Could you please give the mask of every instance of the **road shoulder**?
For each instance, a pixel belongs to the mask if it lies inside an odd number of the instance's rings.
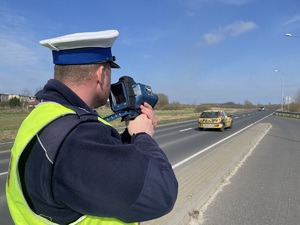
[[[207,152],[191,162],[184,163],[184,168],[176,173],[179,184],[179,191],[177,200],[173,210],[168,214],[158,219],[142,223],[142,225],[162,224],[167,225],[173,225],[177,224],[184,225],[188,224],[191,219],[199,214],[199,210],[211,197],[218,189],[223,182],[243,159],[248,156],[260,141],[264,137],[271,127],[271,123],[259,123],[242,132],[233,138]]]

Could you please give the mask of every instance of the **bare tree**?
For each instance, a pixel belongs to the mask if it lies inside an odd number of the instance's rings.
[[[295,97],[295,102],[300,105],[300,89],[299,89]]]
[[[35,93],[37,93],[39,91],[43,89],[43,87],[38,87],[37,89],[36,87]]]
[[[300,89],[299,89],[295,97],[295,103],[297,107],[298,108],[294,110],[300,112]]]
[[[31,96],[31,93],[29,89],[25,88],[24,88],[22,92],[22,95],[26,97]]]
[[[249,100],[245,100],[244,105],[244,106],[249,107],[253,106],[253,105]]]
[[[157,108],[159,108],[169,104],[169,101],[168,96],[162,93],[158,93],[156,94],[158,97],[158,101],[156,105]]]

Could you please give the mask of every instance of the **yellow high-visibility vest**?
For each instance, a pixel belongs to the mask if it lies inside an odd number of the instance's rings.
[[[39,215],[35,214],[30,208],[23,194],[18,168],[19,159],[28,144],[35,135],[48,124],[60,117],[70,114],[76,114],[74,110],[55,103],[48,102],[39,104],[29,115],[23,122],[18,132],[12,149],[6,185],[6,195],[9,208],[12,217],[16,225],[24,225],[49,224],[53,225],[56,224]],[[70,224],[75,225],[75,224],[82,225],[122,225],[127,224],[136,225],[139,223],[125,223],[113,218],[99,217],[84,215]],[[98,118],[100,121],[108,125],[111,125],[99,117]]]

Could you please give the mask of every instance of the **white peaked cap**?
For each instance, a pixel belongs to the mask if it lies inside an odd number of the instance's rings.
[[[54,64],[82,64],[102,62],[106,61],[110,63],[113,68],[120,68],[117,64],[113,62],[115,58],[111,53],[111,48],[119,35],[119,32],[116,30],[105,30],[105,31],[77,33],[44,40],[40,41],[40,44],[52,50],[53,56],[53,60]]]
[[[52,50],[57,50],[55,51],[62,50],[72,49],[85,48],[91,48],[95,47],[102,48],[111,48],[119,35],[119,32],[116,30],[105,30],[107,31],[90,32],[76,33],[72,34],[44,40],[40,41],[40,44],[51,49]]]

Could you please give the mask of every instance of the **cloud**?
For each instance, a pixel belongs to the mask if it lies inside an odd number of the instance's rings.
[[[31,25],[28,20],[24,17],[19,15],[11,9],[0,7],[0,27],[1,31],[0,38],[0,52],[3,54],[0,54],[0,65],[3,68],[28,68],[28,66],[36,67],[40,64],[41,54],[39,48],[38,42],[34,36],[34,32],[31,28]]]
[[[228,37],[235,37],[252,30],[258,28],[258,27],[254,22],[236,21],[235,22],[224,27],[219,27],[221,28],[217,29],[205,34],[204,35],[203,37],[206,44],[211,45],[216,44],[224,40]]]
[[[0,87],[1,92],[16,93],[21,93],[21,89],[27,88],[33,90],[42,85],[44,80],[46,80],[45,76],[49,75],[48,70],[51,61],[48,50],[41,47],[40,46],[35,36],[35,30],[33,30],[31,22],[21,15],[22,13],[6,8],[0,7],[0,31],[1,29],[0,38],[0,65],[1,69],[0,76],[1,80]],[[41,85],[40,82],[43,82]]]
[[[142,31],[137,33],[132,30],[124,29],[124,31],[121,31],[122,35],[118,41],[119,42],[125,45],[132,45],[136,46],[137,44],[141,44],[148,43],[146,44],[153,43],[160,41],[165,35],[165,31],[157,27],[145,27]]]
[[[234,5],[239,6],[247,4],[252,2],[255,0],[181,0],[182,3],[193,9],[196,7],[199,7],[205,4],[212,4],[217,5],[221,4],[228,5]]]
[[[218,29],[220,30],[215,30],[210,33],[203,34],[205,35],[203,36],[206,43],[210,45],[216,44],[222,41],[226,38],[225,34],[222,30]]]
[[[288,21],[284,22],[284,25],[288,25],[292,23],[300,21],[300,15],[295,15],[297,16],[294,16],[290,19]]]
[[[238,6],[247,4],[253,1],[254,0],[218,0],[224,4],[235,5],[237,5]]]
[[[0,57],[0,65],[3,66],[11,66],[15,67],[21,66],[19,67],[31,65],[29,66],[37,65],[39,61],[37,56],[36,53],[27,47],[20,44],[16,42],[10,40],[9,37],[0,36],[0,42],[2,43],[0,46],[0,52],[3,53]]]
[[[9,24],[14,27],[21,26],[25,24],[26,22],[26,18],[22,16],[17,15],[12,11],[9,9],[1,7],[0,10],[0,22],[3,23]]]
[[[186,9],[186,16],[189,17],[193,17],[197,15],[196,11],[197,12],[199,10],[203,10],[204,7],[208,5],[212,5],[214,7],[221,7],[225,5],[229,5],[238,7],[241,6],[248,4],[256,0],[178,0]]]
[[[231,34],[229,35],[234,36],[232,37],[238,36],[244,33],[252,30],[257,28],[258,26],[253,22],[235,21],[235,22],[231,24],[226,26],[224,29],[225,32]]]

